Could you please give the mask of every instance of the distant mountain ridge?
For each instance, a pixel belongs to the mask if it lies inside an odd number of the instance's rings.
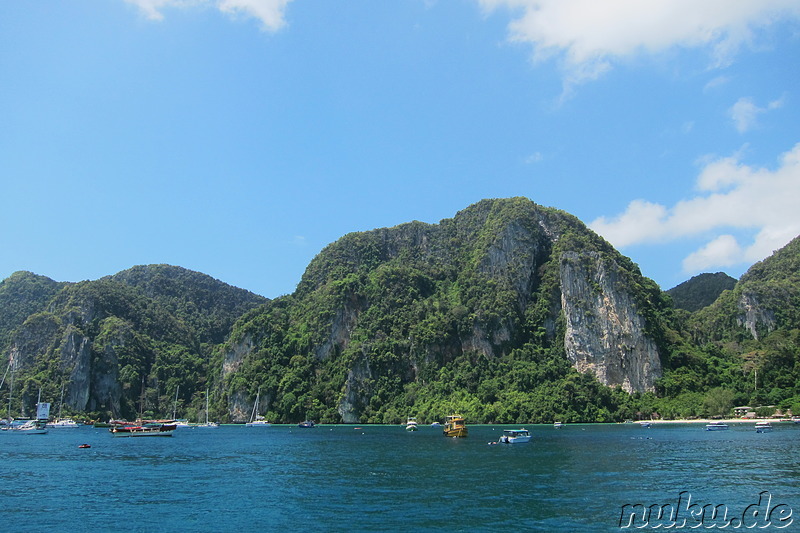
[[[179,415],[193,419],[205,408],[205,390],[210,388],[212,416],[228,422],[248,419],[258,390],[262,414],[279,423],[312,418],[323,422],[398,423],[410,414],[430,422],[456,410],[476,422],[616,421],[649,416],[683,417],[722,414],[734,404],[772,405],[800,411],[800,240],[796,240],[752,268],[737,282],[721,273],[698,276],[664,293],[629,260],[572,215],[519,198],[483,200],[436,224],[418,222],[346,235],[326,247],[310,262],[295,293],[270,300],[199,273],[168,265],[141,265],[95,281],[64,283],[21,271],[0,282],[0,353],[8,357],[8,377],[15,381],[10,415],[30,414],[39,391],[54,403],[65,385],[64,409],[94,418]],[[0,413],[7,411],[9,386],[0,387]]]
[[[672,298],[676,308],[693,312],[712,304],[722,293],[725,290],[732,290],[737,283],[736,279],[722,272],[712,273],[707,273],[701,274],[693,277],[689,280],[680,284],[673,288],[666,291]]]
[[[114,416],[129,416],[164,404],[163,392],[169,388],[171,397],[183,389],[182,403],[191,404],[199,384],[209,383],[213,371],[209,367],[212,346],[222,341],[236,319],[245,312],[265,303],[267,299],[228,285],[203,274],[167,265],[151,265],[133,268],[99,280],[74,283],[58,283],[43,277],[25,273],[14,274],[0,284],[0,300],[15,301],[18,312],[5,315],[3,336],[11,341],[7,349],[11,369],[20,377],[27,378],[16,393],[20,406],[17,414],[28,414],[39,389],[53,402],[61,385],[65,384],[65,404],[78,411],[110,413]]]

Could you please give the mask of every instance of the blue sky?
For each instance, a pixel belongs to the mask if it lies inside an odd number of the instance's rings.
[[[167,263],[192,269],[271,298],[292,292],[309,261],[326,245],[349,233],[419,220],[433,224],[482,199],[519,196],[572,213],[609,240],[666,290],[700,272],[724,271],[736,277],[800,233],[800,3],[795,0],[605,0],[325,0],[5,0],[0,7],[0,279],[24,269],[62,281],[94,279],[140,264]]]

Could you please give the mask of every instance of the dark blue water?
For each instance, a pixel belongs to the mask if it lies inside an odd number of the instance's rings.
[[[469,439],[443,438],[440,429],[424,427],[412,434],[399,426],[320,426],[316,428],[224,426],[218,429],[178,429],[172,438],[113,438],[106,429],[53,429],[45,436],[0,433],[0,502],[3,514],[0,531],[22,531],[245,532],[287,530],[320,531],[618,531],[623,504],[678,504],[679,493],[686,490],[698,504],[723,505],[739,518],[747,507],[758,502],[760,492],[769,490],[773,506],[780,503],[796,511],[793,524],[783,531],[800,529],[800,425],[777,425],[773,433],[757,434],[750,423],[722,432],[706,432],[701,425],[662,425],[647,429],[629,425],[528,426],[535,436],[530,444],[487,445],[496,440],[502,426],[471,426]],[[78,449],[83,442],[92,448]]]

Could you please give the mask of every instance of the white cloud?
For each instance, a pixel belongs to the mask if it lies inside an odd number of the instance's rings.
[[[171,7],[185,8],[212,5],[224,13],[231,15],[242,15],[256,18],[261,21],[264,29],[268,31],[276,31],[285,25],[284,13],[287,5],[293,0],[124,0],[127,2],[138,6],[149,19],[156,20],[163,20],[162,10]]]
[[[688,272],[694,269],[729,266],[733,264],[761,260],[800,234],[800,142],[782,156],[777,170],[754,168],[740,163],[737,155],[708,162],[697,178],[698,196],[678,202],[671,208],[642,200],[631,201],[625,212],[612,218],[600,217],[589,225],[617,247],[658,242],[666,242],[709,234],[716,235],[706,245],[686,258],[684,264]],[[730,235],[721,233],[726,229],[758,230],[752,242],[742,245]]]
[[[743,252],[735,238],[731,235],[721,235],[700,249],[687,256],[683,261],[683,268],[685,272],[698,272],[715,268],[731,266],[740,262]]]
[[[758,106],[749,98],[742,97],[730,108],[729,113],[737,129],[740,133],[744,133],[753,128],[756,124],[758,116],[767,111],[780,108],[783,104],[783,99],[779,99],[771,102],[764,108]]]
[[[504,7],[521,14],[509,24],[510,40],[532,44],[534,60],[543,60],[555,56],[561,57],[566,74],[565,91],[570,86],[595,79],[611,68],[615,60],[643,53],[651,54],[660,53],[675,47],[705,47],[710,49],[715,67],[728,64],[741,45],[753,39],[753,30],[767,26],[783,16],[800,18],[800,2],[794,0],[558,0],[478,0],[485,10],[492,11]]]

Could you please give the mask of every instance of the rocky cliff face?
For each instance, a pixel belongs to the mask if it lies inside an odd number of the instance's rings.
[[[601,383],[611,386],[620,386],[628,392],[654,390],[654,380],[661,375],[661,364],[656,344],[645,333],[645,320],[637,311],[637,305],[619,276],[619,266],[612,261],[605,262],[596,252],[565,252],[560,259],[561,299],[566,324],[565,341],[566,355],[578,371],[593,373]]]
[[[296,354],[312,356],[318,374],[339,375],[336,409],[343,422],[360,422],[363,411],[375,408],[376,394],[388,380],[397,384],[424,383],[432,368],[443,368],[460,358],[498,360],[525,345],[547,350],[563,345],[563,355],[580,372],[593,374],[601,383],[629,391],[652,391],[662,369],[658,349],[641,307],[648,305],[631,285],[648,285],[634,266],[572,216],[543,208],[523,199],[484,201],[437,225],[415,223],[348,235],[327,247],[312,261],[291,301],[286,301],[287,320],[278,322],[261,317],[259,327],[248,327],[247,344],[240,339],[228,346],[223,380],[230,382],[237,375],[251,375],[256,364],[288,366],[288,360]],[[275,351],[275,335],[280,331],[296,347],[290,351]],[[280,386],[273,393],[278,402],[282,394]]]

